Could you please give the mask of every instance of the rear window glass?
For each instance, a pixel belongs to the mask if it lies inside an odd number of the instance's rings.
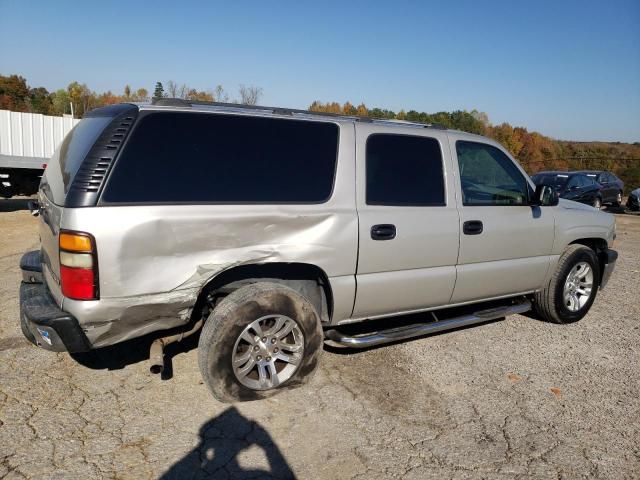
[[[569,179],[568,175],[539,174],[532,176],[532,179],[536,185],[544,185],[560,189],[564,187]]]
[[[231,115],[179,113],[152,113],[138,120],[138,124],[119,158],[109,179],[102,200],[108,203],[318,203],[326,201],[330,196],[333,188],[338,146],[338,125],[327,123]]]
[[[439,143],[435,138],[390,134],[373,134],[367,139],[366,152],[366,203],[370,205],[411,206],[445,206],[445,199],[442,157]]]
[[[42,183],[43,189],[52,202],[59,205],[63,205],[71,183],[88,152],[104,129],[114,118],[102,116],[85,118],[70,131],[54,153],[44,173]]]

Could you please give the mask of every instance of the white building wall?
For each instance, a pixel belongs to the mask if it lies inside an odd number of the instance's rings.
[[[66,135],[80,120],[67,117],[46,116],[41,114],[14,112],[0,109],[0,155],[45,158],[49,158]]]

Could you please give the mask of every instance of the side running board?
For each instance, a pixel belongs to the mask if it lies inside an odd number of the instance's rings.
[[[404,340],[429,334],[481,323],[515,314],[523,313],[531,309],[531,303],[527,300],[517,304],[483,310],[469,314],[442,320],[387,329],[369,333],[356,334],[351,336],[344,334],[337,329],[332,329],[325,331],[325,339],[335,346],[355,348],[366,348],[387,343]]]

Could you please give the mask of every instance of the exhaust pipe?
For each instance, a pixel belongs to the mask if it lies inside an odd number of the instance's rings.
[[[157,339],[151,344],[150,351],[150,373],[155,374],[161,374],[164,369],[164,357],[163,353],[164,345],[162,341],[164,339]]]
[[[169,336],[159,338],[153,341],[150,348],[150,373],[155,374],[161,374],[164,370],[165,365],[164,362],[164,348],[171,344],[179,341],[197,332],[202,326],[204,322],[204,319],[199,319],[190,330]]]

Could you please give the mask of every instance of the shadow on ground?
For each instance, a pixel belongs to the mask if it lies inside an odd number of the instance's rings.
[[[21,198],[19,199],[0,199],[0,212],[10,212],[24,210],[29,210],[28,203],[32,199],[27,198]]]
[[[124,368],[129,365],[149,360],[151,343],[156,339],[169,333],[163,331],[130,340],[87,352],[70,354],[74,360],[85,367],[96,370],[116,370]],[[164,369],[160,376],[164,380],[172,379],[173,374],[172,361],[173,357],[197,348],[199,337],[199,333],[187,337],[181,341],[168,345],[164,350]]]
[[[235,407],[231,407],[202,426],[199,433],[199,444],[159,478],[163,480],[192,479],[216,479],[255,478],[296,479],[294,474],[283,455],[267,431],[258,423],[243,416]],[[245,462],[239,457],[243,451],[246,456]],[[266,468],[254,467],[262,464]]]

